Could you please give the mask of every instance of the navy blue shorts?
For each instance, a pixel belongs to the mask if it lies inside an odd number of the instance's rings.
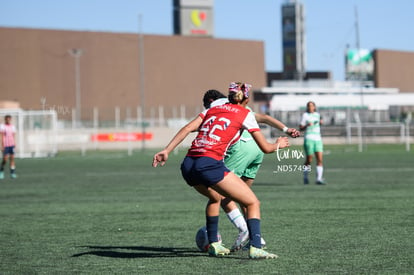
[[[231,171],[225,166],[223,161],[219,161],[209,157],[192,157],[186,156],[183,161],[181,165],[181,169],[182,175],[188,185],[192,186],[202,184],[208,187],[215,185],[223,179],[225,175]]]
[[[4,147],[3,155],[14,155],[14,150],[15,146],[11,146],[7,147]]]

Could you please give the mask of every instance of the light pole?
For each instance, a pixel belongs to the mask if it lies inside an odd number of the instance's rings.
[[[142,16],[140,13],[138,16],[138,42],[139,70],[139,81],[140,101],[140,105],[142,114],[141,118],[142,138],[142,144],[141,150],[144,151],[146,146],[145,143],[146,130],[145,119],[145,73],[144,50],[144,39],[142,31]]]
[[[363,87],[363,78],[361,64],[362,62],[360,44],[359,24],[358,14],[358,10],[356,6],[355,7],[355,24],[356,38],[356,42],[358,61],[359,62],[358,69],[358,78],[360,90],[361,102],[361,110],[362,110],[364,106]]]
[[[75,98],[76,118],[76,124],[78,128],[81,124],[81,95],[80,74],[80,58],[83,54],[83,50],[78,48],[73,48],[69,50],[68,49],[69,54],[75,59]]]

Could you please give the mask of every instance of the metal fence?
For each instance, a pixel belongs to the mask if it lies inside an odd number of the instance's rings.
[[[139,107],[133,110],[117,108],[113,109],[113,118],[101,119],[99,109],[90,110],[93,115],[91,120],[77,121],[74,114],[70,120],[59,119],[57,110],[26,111],[22,110],[0,110],[0,115],[11,114],[17,129],[17,155],[23,157],[53,156],[60,150],[80,150],[83,154],[86,150],[95,149],[126,149],[131,152],[136,148],[138,143],[142,141],[143,146],[148,145],[154,147],[165,145],[174,133],[203,109],[189,110],[182,106],[176,106],[166,116],[165,108],[161,107],[152,109],[150,117],[143,118],[142,113]],[[397,143],[405,145],[406,150],[410,151],[411,138],[410,134],[414,132],[414,125],[411,119],[411,112],[404,117],[397,120],[391,117],[387,111],[351,110],[319,110],[324,120],[324,124],[321,129],[324,139],[331,143],[356,144],[361,152],[365,144],[376,143]],[[279,111],[269,114],[290,127],[298,128],[302,112],[298,111]],[[269,138],[281,135],[280,130],[263,127],[265,136]],[[145,145],[146,134],[151,135],[149,142]]]

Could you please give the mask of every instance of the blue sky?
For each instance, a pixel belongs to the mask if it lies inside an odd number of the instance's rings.
[[[355,10],[358,10],[360,41],[360,47],[370,49],[383,49],[407,51],[414,51],[414,32],[412,28],[414,15],[414,0],[301,0],[305,7],[306,27],[306,47],[307,51],[306,64],[307,71],[331,71],[335,80],[344,80],[344,53],[346,45],[356,47],[355,18]],[[141,31],[146,34],[173,35],[173,13],[172,0],[0,0],[0,27],[12,27],[115,32],[138,33],[138,14],[142,15]],[[287,0],[214,0],[214,37],[222,39],[240,39],[265,41],[265,66],[268,71],[282,71],[281,26],[281,5]]]

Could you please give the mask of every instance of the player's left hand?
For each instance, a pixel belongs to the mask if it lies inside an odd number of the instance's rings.
[[[286,133],[290,136],[290,137],[295,138],[300,136],[300,131],[297,131],[299,130],[293,128],[289,128]]]
[[[165,163],[168,159],[168,152],[165,150],[159,152],[154,155],[152,165],[153,167],[157,167],[158,165],[163,166],[165,165]]]
[[[286,137],[279,137],[276,141],[277,147],[278,149],[282,149],[290,146],[289,143],[288,137],[284,136]]]

